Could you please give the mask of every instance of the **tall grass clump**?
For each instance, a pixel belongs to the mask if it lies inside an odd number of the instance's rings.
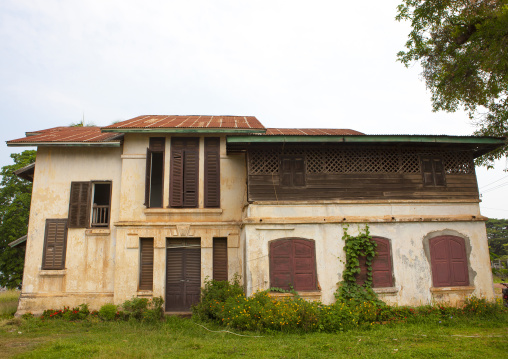
[[[7,290],[3,292],[0,292],[0,317],[10,317],[14,315],[17,309],[18,301],[20,293],[18,290]]]

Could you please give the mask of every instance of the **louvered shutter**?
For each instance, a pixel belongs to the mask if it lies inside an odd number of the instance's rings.
[[[156,152],[164,152],[165,150],[165,138],[163,137],[151,137],[149,140],[149,147],[151,151]]]
[[[148,208],[150,207],[150,192],[151,174],[151,170],[152,152],[150,148],[147,148],[146,160],[146,164],[145,185],[145,201],[144,205]]]
[[[204,194],[205,208],[220,208],[220,138],[205,138],[205,172],[204,179],[205,183]]]
[[[213,279],[219,281],[228,281],[228,267],[227,244],[227,238],[213,238]]]
[[[90,217],[90,191],[91,187],[90,182],[72,182],[71,185],[69,206],[68,223],[68,228],[85,228],[89,227]]]
[[[65,268],[66,243],[67,235],[67,219],[47,219],[46,221],[44,245],[42,270],[56,270]]]
[[[315,290],[317,286],[317,282],[315,256],[315,247],[313,241],[295,238],[277,240],[270,242],[270,276],[271,286],[284,289],[289,290],[291,285],[296,290]]]
[[[153,245],[154,241],[153,238],[140,238],[140,269],[139,290],[153,290],[153,271],[154,249]]]
[[[194,139],[188,138],[186,142],[186,146],[184,152],[184,165],[183,183],[184,187],[183,200],[183,207],[195,208],[198,206],[199,164],[199,139]]]
[[[183,150],[179,149],[172,149],[171,154],[171,171],[170,194],[170,207],[182,207],[183,203]]]

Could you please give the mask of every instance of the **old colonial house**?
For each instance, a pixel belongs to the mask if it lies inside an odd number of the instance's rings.
[[[479,195],[473,159],[506,143],[503,138],[415,135],[368,135],[347,129],[266,129],[255,117],[227,116],[140,116],[105,127],[60,127],[26,133],[26,137],[6,142],[10,146],[37,146],[37,160],[26,175],[33,176],[33,191],[22,292],[18,312],[37,312],[49,307],[75,306],[86,302],[94,309],[106,303],[120,303],[133,297],[163,296],[168,313],[186,311],[199,299],[201,287],[207,277],[222,280],[239,275],[248,295],[271,287],[294,288],[307,298],[331,303],[344,267],[343,237],[344,225],[352,235],[367,226],[378,245],[378,253],[373,266],[373,286],[384,302],[413,305],[445,301],[455,302],[471,294],[488,298],[494,297],[484,220],[479,207]]]

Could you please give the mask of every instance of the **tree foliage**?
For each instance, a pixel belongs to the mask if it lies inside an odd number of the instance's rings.
[[[32,188],[32,183],[15,176],[14,171],[23,167],[31,163],[35,162],[36,151],[28,150],[18,154],[10,154],[15,164],[3,166],[1,170],[2,180],[0,183],[0,286],[11,288],[19,287],[22,280],[24,260],[24,250],[19,247],[10,248],[7,244],[27,234],[30,207]]]
[[[497,258],[504,257],[508,257],[508,219],[489,219],[486,223],[487,231],[487,235],[491,257]]]
[[[398,52],[398,60],[407,67],[419,61],[423,69],[422,76],[432,95],[433,111],[442,110],[452,112],[464,108],[477,126],[476,135],[495,136],[508,136],[508,0],[404,0],[398,7],[397,21],[407,20],[411,22],[412,29],[406,43],[406,51]],[[480,159],[479,164],[491,166],[494,159],[500,158],[507,153],[508,147],[506,146]]]

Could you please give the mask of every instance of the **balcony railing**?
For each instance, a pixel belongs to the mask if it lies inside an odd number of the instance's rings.
[[[92,215],[92,221],[91,226],[94,227],[108,227],[109,225],[110,211],[110,206],[108,205],[96,205],[94,204],[92,208],[93,208]]]

